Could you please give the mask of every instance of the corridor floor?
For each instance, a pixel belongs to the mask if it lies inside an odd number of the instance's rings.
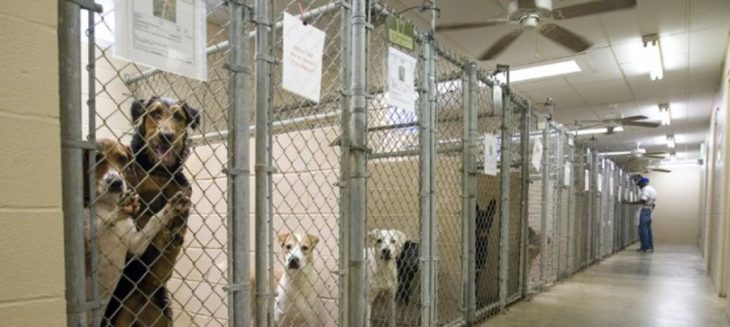
[[[717,297],[704,267],[704,261],[696,247],[686,246],[657,246],[657,251],[652,254],[635,253],[635,246],[614,255],[543,293],[537,295],[529,302],[520,302],[508,308],[508,312],[487,321],[483,326],[600,326],[625,326],[629,327],[680,326],[697,327],[726,326],[726,319],[723,312],[725,300]]]

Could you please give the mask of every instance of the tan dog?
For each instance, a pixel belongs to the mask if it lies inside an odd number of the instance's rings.
[[[104,311],[121,276],[126,256],[128,252],[134,255],[141,255],[147,248],[155,234],[175,216],[189,208],[190,200],[180,191],[168,203],[165,208],[152,217],[147,225],[141,231],[137,230],[131,216],[139,209],[139,201],[136,195],[132,196],[124,177],[123,172],[132,159],[132,153],[128,147],[110,140],[106,139],[98,142],[95,171],[96,197],[93,203],[96,249],[99,262],[98,271],[98,287],[102,304],[101,313]],[[90,212],[86,209],[85,214],[84,225],[86,248],[86,271],[87,297],[91,298],[92,269],[90,241],[92,237],[91,232]]]
[[[304,326],[317,327],[326,325],[320,316],[323,312],[323,304],[314,289],[315,273],[313,265],[314,261],[314,249],[320,238],[309,234],[303,235],[296,233],[285,233],[278,236],[282,251],[285,271],[278,283],[274,311],[274,318],[277,327]]]

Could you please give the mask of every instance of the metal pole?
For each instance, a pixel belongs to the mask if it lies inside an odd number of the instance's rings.
[[[510,189],[512,150],[511,152],[512,136],[511,128],[513,117],[513,107],[511,99],[508,94],[511,92],[509,85],[509,67],[498,65],[498,69],[505,69],[507,76],[507,86],[503,95],[502,127],[501,144],[501,197],[500,220],[500,239],[499,243],[500,247],[499,282],[499,293],[500,311],[504,312],[507,304],[507,298],[509,255],[509,235],[510,213]]]
[[[438,234],[437,213],[437,199],[438,185],[436,181],[437,161],[437,152],[436,147],[437,139],[436,132],[438,128],[437,113],[438,111],[436,77],[437,73],[436,56],[434,51],[435,43],[433,39],[435,12],[432,10],[431,39],[431,56],[429,74],[429,89],[430,115],[429,144],[431,148],[428,157],[431,162],[430,167],[430,184],[429,199],[430,206],[428,220],[429,224],[430,240],[429,244],[430,248],[430,269],[431,311],[431,319],[430,323],[433,325],[438,325],[438,286],[437,282],[438,270],[438,253],[437,238]],[[435,0],[431,0],[434,6],[435,6]]]
[[[229,117],[229,148],[230,166],[227,170],[231,191],[229,197],[229,230],[228,237],[230,266],[229,271],[228,299],[229,303],[228,309],[231,326],[248,326],[250,319],[250,284],[249,280],[250,264],[249,255],[250,251],[249,184],[250,174],[249,165],[249,109],[247,105],[250,70],[248,66],[248,40],[244,35],[246,9],[243,3],[235,1],[229,1],[229,40],[231,47],[229,54],[229,96],[230,100]]]
[[[557,194],[555,198],[555,222],[553,232],[555,236],[556,258],[556,265],[555,269],[556,273],[556,281],[561,280],[561,246],[562,242],[561,237],[561,230],[563,222],[562,216],[563,214],[562,199],[564,163],[563,150],[563,141],[562,134],[559,128],[555,127],[554,126],[556,135],[556,148],[557,150],[555,155],[556,159],[556,169],[555,174],[556,178],[555,185]]]
[[[96,213],[95,209],[96,189],[96,176],[94,168],[96,164],[96,151],[95,147],[89,147],[87,159],[89,170],[84,172],[87,176],[88,181],[87,190],[89,192],[88,205],[88,222],[90,230],[89,247],[89,251],[91,258],[91,285],[88,285],[91,289],[92,298],[87,300],[92,301],[91,314],[91,318],[93,326],[99,326],[102,312],[99,311],[102,305],[98,287],[99,269],[99,261],[96,241],[97,229],[95,221]],[[88,13],[87,48],[87,79],[88,83],[87,90],[88,97],[87,104],[88,135],[87,136],[88,145],[92,145],[96,143],[96,98],[95,62],[96,58],[95,53],[96,46],[95,41],[95,13],[90,11]]]
[[[542,170],[541,213],[541,230],[542,236],[540,268],[540,282],[544,283],[546,279],[545,274],[546,266],[547,262],[548,244],[547,221],[548,217],[548,206],[549,178],[550,170],[549,162],[550,158],[549,154],[550,132],[550,125],[546,123],[543,132]]]
[[[349,188],[350,192],[350,222],[349,287],[349,326],[361,326],[365,323],[366,289],[366,272],[364,268],[364,255],[367,212],[366,213],[367,179],[367,55],[368,24],[367,19],[367,0],[352,0],[352,20],[351,79],[350,91],[351,95],[350,103],[352,112],[350,123],[350,167],[351,171]]]
[[[267,250],[268,241],[269,205],[270,194],[269,183],[270,166],[269,157],[270,146],[269,142],[270,126],[269,118],[270,106],[270,64],[272,60],[269,47],[269,39],[271,30],[269,0],[256,0],[255,4],[256,44],[255,62],[256,66],[256,126],[255,149],[255,245],[255,268],[256,276],[267,276],[267,269],[269,254]],[[268,321],[268,296],[270,289],[268,278],[261,277],[256,279],[256,325],[260,327],[266,326]],[[241,40],[246,40],[244,35]]]
[[[575,264],[575,249],[574,245],[575,223],[574,224],[575,216],[574,208],[575,202],[575,176],[576,172],[575,167],[575,143],[571,146],[568,140],[568,160],[566,163],[570,168],[570,173],[568,187],[568,210],[567,214],[568,228],[567,234],[568,239],[566,252],[567,251],[568,255],[567,259],[568,275],[572,275]],[[569,141],[571,136],[566,134],[566,137]]]
[[[521,152],[520,158],[521,164],[521,209],[520,270],[521,297],[524,299],[529,295],[529,291],[528,287],[530,267],[528,260],[528,256],[529,246],[528,241],[529,229],[529,195],[530,173],[531,158],[530,139],[530,125],[531,107],[528,102],[522,111]]]
[[[340,280],[338,308],[339,314],[338,320],[340,326],[348,326],[349,308],[346,301],[350,296],[348,285],[349,272],[348,268],[349,262],[350,228],[350,209],[349,186],[351,169],[350,162],[350,149],[351,143],[350,139],[351,99],[351,59],[349,55],[352,43],[351,6],[343,5],[340,12],[341,18],[341,63],[340,77],[341,81],[341,104],[342,108],[341,125],[341,141],[340,148],[341,152],[340,159],[340,225],[339,229],[340,239],[339,280]]]
[[[464,118],[463,133],[462,174],[462,234],[462,283],[464,320],[468,326],[475,322],[476,299],[475,270],[475,250],[476,230],[475,226],[476,218],[476,187],[477,119],[476,108],[474,102],[476,90],[476,64],[471,64],[466,67],[465,77],[462,83],[466,86],[463,92]]]
[[[421,240],[422,248],[420,261],[421,263],[421,326],[429,326],[431,323],[432,298],[430,277],[431,273],[431,237],[430,226],[431,204],[431,162],[431,149],[432,111],[430,99],[432,92],[429,79],[431,75],[430,71],[432,67],[429,63],[433,60],[431,44],[430,40],[426,40],[422,45],[422,62],[424,63],[421,67],[421,86],[419,98],[420,110],[420,122],[421,126],[420,135],[420,206],[421,234]]]
[[[62,191],[64,230],[65,286],[65,295],[67,306],[67,326],[87,326],[85,310],[85,258],[83,224],[83,171],[79,166],[83,159],[82,150],[81,104],[80,23],[80,7],[72,1],[58,0],[58,7],[59,79],[59,107],[62,169]]]

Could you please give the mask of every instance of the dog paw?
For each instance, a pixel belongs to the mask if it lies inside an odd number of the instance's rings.
[[[191,206],[191,201],[189,197],[182,192],[178,192],[169,200],[168,207],[168,213],[171,213],[176,216],[187,216]]]
[[[136,215],[140,208],[140,199],[138,195],[136,194],[132,194],[134,195],[129,196],[126,200],[122,205],[121,207],[121,211],[129,215]]]

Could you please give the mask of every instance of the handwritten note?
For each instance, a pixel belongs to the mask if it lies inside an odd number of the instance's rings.
[[[287,13],[284,13],[283,28],[283,70],[282,87],[286,90],[318,103],[320,99],[321,85],[323,53],[325,38],[324,32],[310,25],[305,25],[300,19]]]

